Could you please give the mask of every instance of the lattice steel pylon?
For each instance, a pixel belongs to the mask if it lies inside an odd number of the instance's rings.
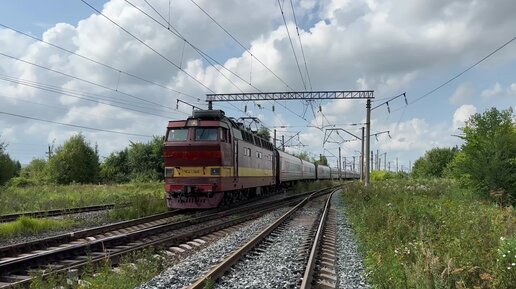
[[[206,94],[206,100],[208,103],[208,109],[212,109],[213,102],[242,101],[276,100],[312,100],[335,99],[366,99],[366,130],[365,134],[366,138],[365,145],[365,150],[367,153],[370,149],[370,130],[371,100],[375,98],[373,95],[374,91],[370,90],[357,90],[353,91],[343,90],[337,91],[310,91],[288,92],[270,92],[248,93],[211,94]],[[367,188],[370,184],[369,159],[369,153],[365,154],[364,167],[365,167],[364,184]]]

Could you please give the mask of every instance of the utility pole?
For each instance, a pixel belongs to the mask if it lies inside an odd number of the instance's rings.
[[[338,179],[341,180],[341,175],[340,177],[342,167],[341,158],[341,148],[339,145],[338,152],[339,156],[338,163]],[[346,158],[345,156],[344,159],[344,163],[346,159]]]
[[[409,159],[409,164],[408,173],[411,173],[411,169],[412,165],[411,166],[411,162]]]
[[[48,147],[48,153],[47,151],[48,159],[49,161],[52,156],[52,152],[50,144]]]
[[[365,176],[364,167],[365,158],[364,154],[365,146],[364,148],[365,142],[365,134],[364,127],[361,128],[362,137],[361,146],[360,165],[360,180],[363,182],[365,182]]]
[[[370,122],[371,114],[371,100],[367,98],[366,107],[366,136],[367,138],[365,151],[368,152],[370,151],[370,133],[371,120]],[[365,187],[368,188],[370,184],[369,160],[369,155],[367,152],[366,159],[365,182]]]
[[[374,169],[374,153],[371,149],[370,160],[370,167],[371,165],[370,171],[373,171]]]
[[[386,151],[384,154],[384,170],[386,170],[387,169],[386,164]]]
[[[344,161],[342,165],[343,165],[344,169],[344,178],[346,178],[346,170],[347,164],[346,157],[344,157]]]
[[[285,149],[285,144],[284,135],[282,135],[282,150],[284,153]]]
[[[274,144],[274,148],[278,147],[275,145],[277,144],[276,141],[277,133],[275,128],[273,132],[274,134],[273,140]]]
[[[398,157],[396,157],[396,172],[400,171],[399,170],[398,161]]]
[[[353,158],[352,169],[353,172],[355,172],[355,156],[351,157]]]
[[[375,166],[376,170],[379,170],[379,151],[377,148],[376,155],[376,159]]]

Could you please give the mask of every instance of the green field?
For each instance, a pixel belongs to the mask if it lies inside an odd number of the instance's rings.
[[[167,211],[164,193],[163,183],[155,182],[153,183],[134,183],[119,185],[54,185],[30,186],[21,188],[15,187],[4,187],[0,193],[0,214],[5,214],[21,212],[77,207],[110,203],[121,204],[108,212],[105,221],[127,220]],[[15,222],[0,223],[0,238],[7,238],[19,235],[31,235],[46,231],[69,229],[79,226],[85,226],[98,225],[94,223],[88,223],[88,219],[80,221],[67,217],[59,219],[21,217]]]
[[[368,279],[375,288],[510,288],[516,284],[516,214],[512,207],[500,207],[491,201],[485,200],[457,186],[454,182],[442,180],[417,181],[411,180],[374,181],[367,191],[358,182],[343,192],[346,213],[353,225],[360,248],[364,256]]]
[[[61,185],[47,184],[39,186],[15,187],[0,187],[0,214],[5,214],[29,211],[33,211],[85,206],[110,203],[121,204],[125,203],[138,202],[143,198],[152,198],[164,200],[164,184],[159,182],[153,182],[149,183],[134,183],[114,185]]]

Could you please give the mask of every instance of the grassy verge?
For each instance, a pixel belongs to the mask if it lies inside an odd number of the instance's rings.
[[[369,279],[375,288],[511,288],[516,282],[516,214],[513,208],[501,208],[461,189],[447,181],[425,181],[398,180],[372,183],[370,190],[364,190],[358,183],[343,193],[347,214],[354,227],[364,257]]]
[[[53,219],[40,218],[40,219],[23,216],[12,222],[0,223],[0,238],[8,238],[19,235],[25,235],[36,234],[45,231],[69,228],[73,226],[74,222],[72,220],[64,219],[59,220]]]
[[[48,185],[21,187],[2,187],[0,190],[0,210],[1,214],[6,214],[18,212],[45,210],[72,207],[76,207],[100,204],[111,203],[121,204],[149,197],[164,200],[164,187],[163,183],[155,182],[153,183],[135,183],[116,185]]]
[[[169,261],[161,255],[155,254],[153,250],[145,250],[123,258],[116,269],[112,269],[111,263],[107,262],[95,268],[91,266],[82,272],[78,279],[65,275],[54,275],[44,279],[36,276],[30,287],[32,289],[46,289],[63,288],[77,288],[100,289],[132,289],[156,276],[170,265]]]

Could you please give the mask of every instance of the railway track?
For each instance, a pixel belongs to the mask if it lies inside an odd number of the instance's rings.
[[[336,190],[326,191],[327,197],[322,212],[312,219],[303,212],[299,212],[309,201],[319,195],[312,195],[304,199],[253,238],[235,251],[221,262],[195,281],[187,288],[192,289],[201,289],[217,280],[231,270],[230,276],[225,276],[220,284],[215,284],[214,288],[257,288],[241,280],[247,278],[238,276],[238,271],[243,271],[242,276],[251,276],[251,279],[256,279],[260,274],[260,266],[248,265],[262,258],[266,262],[271,263],[269,250],[281,250],[286,244],[291,245],[291,241],[286,242],[279,236],[283,234],[292,234],[288,229],[294,221],[309,224],[312,229],[306,230],[301,237],[304,241],[299,241],[302,245],[292,261],[292,257],[285,257],[287,261],[278,266],[283,270],[290,262],[295,271],[299,271],[295,266],[298,262],[307,268],[302,272],[292,272],[289,280],[285,280],[280,288],[335,288],[336,280],[334,268],[335,260],[335,213],[330,213],[331,194]],[[266,264],[264,269],[268,275],[260,278],[275,278],[269,273],[275,265]],[[263,280],[258,280],[263,287],[272,286]],[[279,275],[290,275],[280,271]],[[278,246],[273,243],[284,242]],[[262,257],[259,255],[267,255],[269,252],[269,256]],[[277,283],[271,287],[277,287]]]
[[[170,222],[169,216],[154,216],[148,217],[143,221],[139,219],[72,233],[36,241],[31,244],[22,244],[0,248],[0,288],[9,288],[13,286],[23,286],[30,283],[34,275],[46,276],[72,269],[79,269],[88,264],[103,261],[110,259],[112,263],[116,265],[121,256],[139,250],[150,247],[160,247],[164,248],[180,244],[221,229],[233,226],[260,216],[265,212],[286,205],[300,197],[299,195],[285,198],[281,200],[265,201],[215,213],[206,212],[194,218],[177,222]],[[177,214],[177,212],[169,212],[168,214]]]
[[[14,221],[20,217],[25,216],[34,218],[38,218],[51,217],[65,215],[80,213],[89,212],[99,211],[112,209],[116,206],[128,206],[128,204],[117,204],[119,205],[111,204],[105,204],[101,205],[97,205],[81,207],[76,207],[60,209],[49,210],[43,211],[37,211],[17,213],[12,214],[0,215],[0,222],[7,222]]]

